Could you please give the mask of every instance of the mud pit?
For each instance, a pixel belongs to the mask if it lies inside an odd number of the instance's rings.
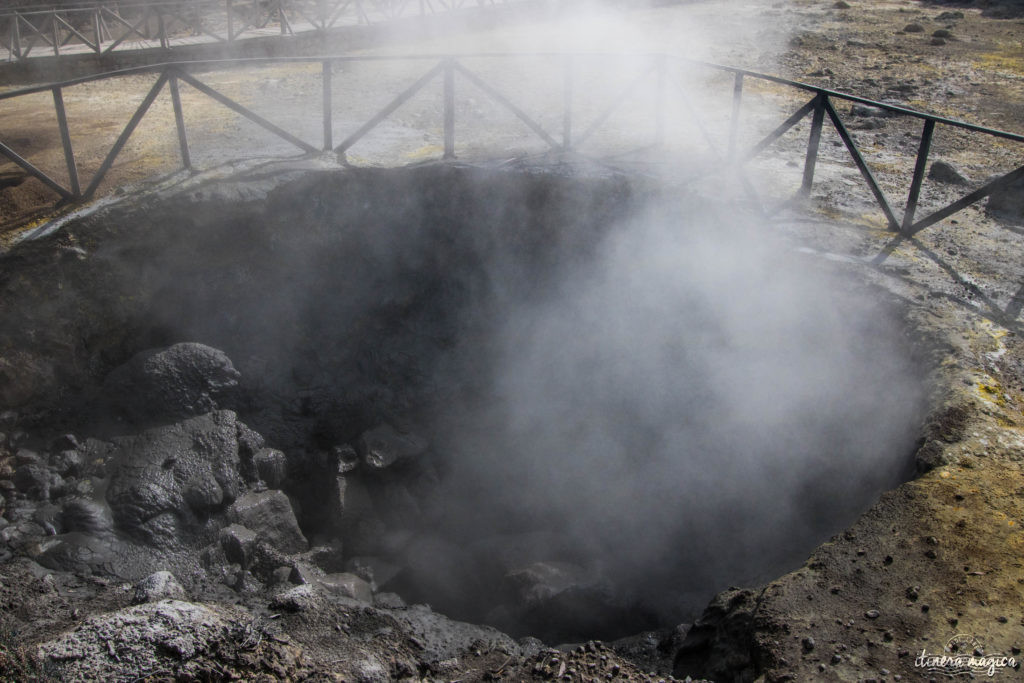
[[[719,589],[761,582],[797,566],[815,546],[847,526],[883,492],[910,477],[924,403],[923,349],[895,299],[777,241],[733,211],[612,171],[554,166],[508,168],[433,164],[394,170],[276,170],[136,200],[71,221],[51,236],[24,243],[3,257],[3,398],[14,483],[7,491],[7,548],[60,575],[136,581],[168,568],[193,598],[304,612],[295,588],[387,607],[423,602],[454,618],[556,643],[616,639],[693,620]]]

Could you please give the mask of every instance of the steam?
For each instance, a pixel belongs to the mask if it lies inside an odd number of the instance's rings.
[[[547,531],[558,539],[518,557],[520,562],[585,559],[629,597],[659,612],[669,624],[694,614],[713,592],[731,584],[762,581],[800,561],[810,549],[851,522],[883,490],[906,476],[921,398],[909,349],[894,347],[899,338],[896,319],[851,284],[790,251],[760,227],[688,202],[684,207],[648,209],[608,234],[592,260],[567,267],[545,297],[497,312],[483,363],[477,357],[474,368],[489,367],[469,401],[446,412],[440,450],[452,457],[447,523],[466,538],[501,532]]]

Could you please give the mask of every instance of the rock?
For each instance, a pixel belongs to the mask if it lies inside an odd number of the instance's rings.
[[[833,8],[843,10],[851,8],[851,5],[843,0],[838,0],[833,4]]]
[[[132,604],[139,604],[168,599],[186,599],[186,592],[171,572],[165,570],[156,572],[145,578],[136,585]]]
[[[74,434],[65,434],[56,438],[51,442],[50,449],[51,451],[74,450],[80,450],[83,446]]]
[[[907,33],[919,33],[924,32],[924,28],[921,24],[917,23],[910,23],[903,28],[903,31]]]
[[[257,539],[257,534],[244,526],[237,524],[232,524],[221,530],[219,540],[228,562],[239,564],[242,568],[248,568],[252,562],[255,543]]]
[[[268,488],[275,489],[281,488],[287,476],[287,460],[285,454],[280,450],[268,448],[263,448],[254,454],[253,460],[258,478],[264,482]]]
[[[65,532],[82,532],[94,535],[105,535],[113,529],[113,523],[109,508],[105,505],[89,498],[75,497],[67,499],[63,503],[60,518],[61,525]]]
[[[547,600],[572,587],[588,587],[596,582],[582,567],[564,562],[536,562],[526,567],[512,570],[505,575],[505,581],[515,595],[521,606],[533,605]]]
[[[37,653],[46,671],[57,680],[72,681],[98,680],[121,681],[136,680],[141,672],[174,671],[187,678],[194,678],[179,670],[184,664],[201,656],[214,656],[246,619],[241,615],[228,610],[173,600],[167,600],[132,607],[88,618],[73,630],[39,645]]]
[[[938,29],[932,33],[932,37],[943,39],[949,39],[953,37],[952,32],[946,29]]]
[[[378,557],[359,556],[350,558],[345,564],[345,570],[354,574],[368,581],[375,590],[386,586],[401,573],[402,569],[400,566]]]
[[[278,489],[248,494],[238,499],[228,510],[228,518],[233,522],[249,528],[284,553],[297,553],[305,551],[308,547],[308,543],[299,526],[287,496]]]
[[[407,606],[404,600],[397,593],[383,592],[374,595],[374,603],[377,608],[393,610],[396,609],[403,609]]]
[[[1018,221],[1024,220],[1024,178],[1018,178],[1017,180],[996,189],[990,196],[987,203],[987,212],[1001,218],[1005,218]]]
[[[291,612],[303,612],[313,608],[319,603],[319,597],[311,584],[304,584],[292,587],[274,596],[270,604],[270,608],[285,610]]]
[[[310,550],[306,557],[318,568],[326,573],[333,573],[347,571],[342,547],[340,542],[336,542],[329,545],[318,546]]]
[[[371,586],[368,582],[352,573],[326,574],[317,581],[329,593],[358,600],[362,602],[373,604],[373,592]]]
[[[850,115],[858,117],[888,118],[894,116],[893,112],[879,107],[875,107],[857,103],[853,103],[850,108]]]
[[[216,399],[237,385],[239,375],[224,352],[198,343],[180,343],[166,348],[143,351],[109,374],[104,383],[104,391],[110,402],[132,420],[141,423],[171,419],[180,419],[208,413],[217,407]]]
[[[169,425],[150,429],[138,435],[115,440],[117,449],[112,457],[110,482],[106,494],[116,525],[134,537],[156,546],[173,547],[182,543],[185,536],[209,529],[209,518],[230,505],[244,488],[239,469],[236,417],[231,411],[218,411]]]
[[[83,454],[77,450],[62,450],[50,456],[50,465],[53,470],[63,477],[80,475],[84,459]]]
[[[71,572],[80,576],[111,574],[111,565],[114,560],[117,549],[108,538],[98,537],[92,534],[77,532],[70,532],[50,539],[40,545],[39,552],[34,558],[37,563],[51,570]]]
[[[968,180],[958,172],[956,168],[947,162],[937,161],[931,164],[928,174],[928,178],[942,183],[958,185],[969,185]]]
[[[379,470],[387,468],[400,461],[421,455],[426,450],[428,445],[425,439],[411,433],[400,432],[390,425],[382,424],[363,433],[356,442],[356,450],[365,465],[372,469]]]
[[[338,474],[345,474],[354,470],[358,467],[360,461],[358,452],[353,446],[347,444],[339,446],[332,447],[330,455],[335,464]]]
[[[491,627],[474,625],[452,620],[434,612],[426,605],[415,605],[409,608],[391,612],[390,616],[401,626],[413,634],[421,660],[432,662],[440,662],[465,655],[472,650],[489,651],[502,651],[516,656],[520,651],[518,644],[509,636]]]
[[[247,482],[255,484],[259,479],[254,457],[265,445],[265,441],[262,435],[241,422],[237,422],[236,427],[241,465],[240,470],[243,477]]]
[[[873,620],[879,618],[880,613],[877,609],[872,609],[865,612],[865,618]]]
[[[60,476],[52,472],[43,465],[35,464],[28,464],[20,466],[14,473],[13,482],[18,491],[35,500],[47,500],[63,487],[63,481]]]
[[[934,37],[929,41],[931,45],[937,46],[941,46],[946,44],[946,40],[940,37]]]

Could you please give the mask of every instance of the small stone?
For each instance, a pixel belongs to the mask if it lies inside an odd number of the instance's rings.
[[[924,554],[927,558],[931,559],[935,559],[937,558],[937,554],[935,550],[933,549],[928,549]]]
[[[271,607],[275,609],[281,609],[293,612],[302,612],[311,609],[317,602],[317,596],[312,586],[308,584],[296,586],[276,595],[271,602]]]
[[[838,0],[833,4],[833,8],[843,10],[850,9],[851,5],[843,0]]]
[[[952,38],[952,32],[946,29],[938,29],[932,33],[932,36],[936,38]]]
[[[167,599],[184,599],[186,595],[185,590],[170,571],[158,571],[144,579],[136,585],[133,600],[133,604],[140,604]]]
[[[924,28],[921,24],[915,23],[910,23],[903,28],[904,33],[920,33],[924,32]]]
[[[938,37],[934,37],[928,42],[934,46],[941,46],[946,44],[946,40],[942,38]]]
[[[842,661],[842,656],[838,654],[834,654],[831,659],[831,664],[836,665],[840,664]]]
[[[907,598],[912,601],[916,601],[919,597],[919,587],[907,587],[905,594]]]
[[[865,612],[865,617],[873,620],[879,618],[880,613],[877,609],[872,609]]]
[[[808,636],[802,639],[801,644],[804,652],[810,652],[814,650],[815,646],[815,641],[813,637]]]

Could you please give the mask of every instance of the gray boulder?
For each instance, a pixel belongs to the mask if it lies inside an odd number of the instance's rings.
[[[318,582],[328,594],[355,599],[367,603],[373,604],[373,593],[371,585],[363,579],[351,573],[333,573],[319,578]]]
[[[245,614],[222,608],[171,600],[136,606],[88,618],[73,630],[39,645],[37,653],[45,670],[58,681],[129,681],[139,679],[140,672],[175,671],[181,678],[190,678],[188,667],[195,660],[205,657],[215,657],[230,636],[252,619]]]
[[[275,489],[281,488],[287,475],[287,460],[285,454],[280,450],[268,448],[262,448],[254,454],[253,459],[258,477],[270,488]]]
[[[239,374],[227,356],[222,351],[197,343],[180,343],[169,347],[141,352],[109,374],[104,383],[104,391],[111,403],[133,421],[143,423],[156,420],[177,419],[204,414],[216,408],[218,397],[237,386]]]
[[[116,525],[134,537],[157,546],[173,546],[181,542],[184,532],[197,533],[205,529],[216,531],[209,523],[212,516],[225,510],[243,489],[239,468],[239,460],[235,414],[229,411],[218,411],[170,425],[151,429],[137,435],[116,440],[117,449],[112,459],[110,483],[106,495]]]
[[[286,495],[277,489],[247,494],[235,501],[228,511],[228,519],[235,524],[239,524],[253,531],[283,553],[299,553],[308,549],[308,543],[299,527],[292,507]]]
[[[425,439],[413,433],[400,431],[388,424],[382,424],[363,433],[356,442],[355,448],[363,463],[372,470],[380,470],[391,466],[398,462],[418,456],[427,450],[428,444]]]
[[[142,580],[136,585],[132,604],[139,604],[168,599],[186,599],[186,592],[173,574],[168,571],[158,571]]]
[[[244,526],[237,524],[231,524],[220,531],[220,543],[227,560],[232,563],[240,565],[243,569],[248,569],[252,562],[254,550],[257,539],[257,534]]]
[[[936,161],[931,166],[928,173],[928,178],[941,183],[965,186],[969,184],[967,179],[951,164],[941,161]]]

